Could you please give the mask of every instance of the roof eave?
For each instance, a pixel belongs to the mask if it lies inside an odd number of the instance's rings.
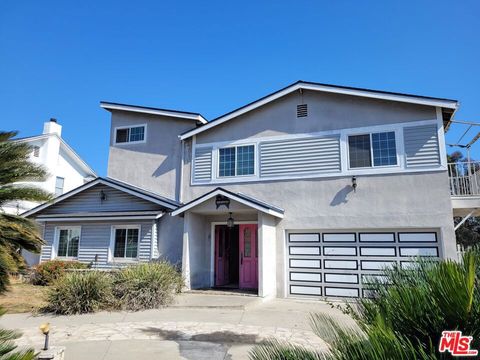
[[[102,101],[99,106],[109,111],[114,110],[121,111],[125,111],[157,115],[178,118],[192,120],[200,122],[202,124],[207,124],[208,122],[201,114],[184,112],[180,111],[164,109],[139,106],[107,102]]]
[[[458,100],[424,97],[420,96],[396,93],[391,93],[372,90],[343,87],[299,81],[280,90],[248,104],[238,109],[221,116],[200,127],[188,131],[179,135],[179,139],[183,140],[221,124],[255,109],[279,98],[301,89],[315,91],[320,91],[355,96],[379,99],[437,107],[453,109],[457,109],[459,105]]]

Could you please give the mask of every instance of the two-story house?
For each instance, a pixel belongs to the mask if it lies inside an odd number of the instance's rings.
[[[45,224],[45,245],[42,252],[42,260],[58,257],[75,258],[103,268],[159,258],[181,264],[188,288],[228,287],[257,290],[259,296],[357,297],[366,295],[369,281],[382,276],[382,269],[397,263],[404,268],[412,265],[412,257],[456,258],[452,205],[447,168],[444,131],[458,106],[455,100],[328,85],[300,81],[208,122],[200,114],[104,102],[100,106],[111,112],[110,152],[107,178],[99,178],[57,198],[55,202],[37,207],[26,214]]]
[[[11,141],[28,144],[32,150],[30,154],[29,159],[32,163],[41,165],[46,169],[48,176],[44,181],[40,182],[36,181],[24,182],[22,184],[32,185],[58,196],[96,178],[96,173],[65,141],[61,136],[62,126],[53,118],[44,123],[42,135],[19,138]],[[2,207],[0,211],[12,214],[20,214],[39,205],[39,202],[23,201],[17,201],[8,203]],[[38,263],[39,255],[24,251],[23,255],[28,264],[32,265]]]

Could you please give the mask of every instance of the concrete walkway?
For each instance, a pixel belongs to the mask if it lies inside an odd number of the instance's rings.
[[[70,316],[33,316],[29,314],[20,314],[4,315],[0,320],[0,327],[22,330],[23,336],[17,341],[20,346],[32,346],[38,349],[42,345],[43,337],[38,329],[39,324],[50,322],[52,328],[51,335],[51,345],[66,346],[66,360],[76,359],[117,359],[150,358],[187,359],[247,359],[249,350],[255,345],[267,339],[273,338],[321,350],[326,349],[325,343],[311,332],[308,317],[311,312],[327,313],[343,323],[353,324],[352,320],[340,312],[321,302],[279,299],[265,301],[256,297],[220,294],[188,293],[178,297],[176,304],[164,309],[135,312],[104,312],[93,314]]]

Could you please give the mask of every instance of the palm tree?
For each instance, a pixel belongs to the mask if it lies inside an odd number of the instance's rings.
[[[0,132],[0,209],[7,203],[20,200],[31,201],[46,201],[52,198],[51,194],[34,186],[21,183],[28,181],[44,181],[48,175],[43,167],[32,163],[28,159],[32,149],[27,143],[10,141],[18,132]],[[5,291],[8,284],[8,273],[20,270],[23,264],[23,259],[20,254],[21,248],[33,252],[39,252],[43,243],[38,227],[34,221],[25,218],[0,211],[0,293]]]

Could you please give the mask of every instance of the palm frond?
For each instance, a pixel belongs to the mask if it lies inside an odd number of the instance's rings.
[[[44,242],[40,235],[38,225],[33,220],[10,214],[0,214],[0,244],[11,244],[19,248],[38,253],[44,243]]]
[[[326,355],[322,355],[322,354],[313,350],[300,346],[290,344],[276,340],[271,340],[254,347],[250,352],[248,357],[252,360],[323,360],[327,359]]]

